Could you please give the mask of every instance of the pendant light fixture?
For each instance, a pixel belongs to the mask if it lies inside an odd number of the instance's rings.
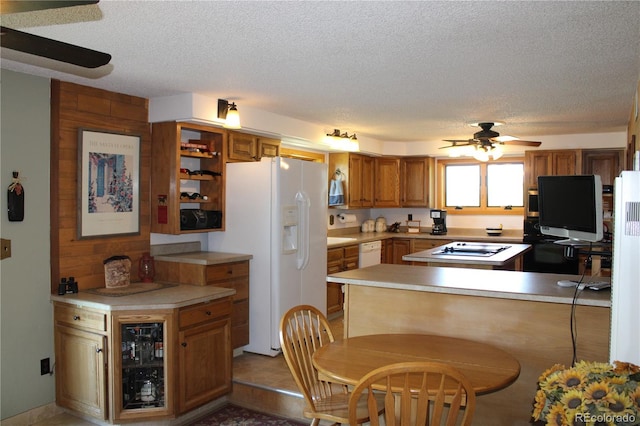
[[[233,129],[241,129],[239,112],[238,112],[236,104],[233,102],[229,103],[228,101],[223,99],[218,99],[218,118],[224,120],[223,127]]]

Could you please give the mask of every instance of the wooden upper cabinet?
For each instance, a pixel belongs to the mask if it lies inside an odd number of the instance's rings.
[[[338,176],[337,171],[341,172],[346,206],[351,207],[363,208],[380,207],[428,207],[435,204],[435,174],[434,159],[430,157],[409,157],[400,159],[396,157],[375,157],[352,153],[330,153],[329,158],[329,182]]]
[[[373,207],[374,203],[374,172],[375,174],[374,160],[372,157],[364,156],[360,156],[362,165],[361,168],[360,182],[361,188],[360,207]]]
[[[582,159],[580,150],[543,150],[539,151],[525,151],[525,184],[527,188],[537,188],[537,176],[554,175],[571,175],[580,174]]]
[[[224,231],[225,189],[225,156],[226,132],[220,129],[192,123],[176,122],[152,123],[151,198],[151,233],[174,234],[217,231]],[[221,212],[221,222],[218,227],[189,230],[181,229],[181,209],[201,209]],[[189,194],[197,193],[207,197],[192,199],[181,195],[184,191]],[[200,170],[206,173],[191,173]],[[202,149],[197,147],[207,147]]]
[[[596,150],[587,150],[583,151],[582,159],[583,171],[584,174],[591,174],[600,175],[603,185],[613,185],[615,177],[617,177],[623,169],[624,163],[624,149],[598,149]]]
[[[259,159],[263,157],[276,157],[280,155],[280,147],[281,141],[276,139],[264,138],[258,138],[258,142],[257,151]]]
[[[377,157],[375,160],[375,192],[374,207],[400,207],[400,159],[389,157]]]
[[[363,208],[373,207],[374,183],[374,158],[363,155],[344,152],[346,153],[331,153],[329,156],[329,186],[331,180],[337,178],[341,179],[346,206]]]
[[[404,207],[429,207],[431,203],[434,193],[432,187],[434,183],[434,178],[430,175],[434,172],[433,163],[433,158],[425,157],[409,157],[401,159],[401,176],[400,180],[401,194],[401,205]]]
[[[244,161],[255,161],[257,158],[257,137],[252,135],[234,132],[229,132],[228,137],[228,147],[227,151],[229,160]]]
[[[228,139],[227,159],[230,161],[259,161],[263,157],[274,157],[279,155],[280,145],[280,141],[276,139],[267,138],[240,132],[229,132]]]
[[[566,150],[565,150],[552,153],[552,171],[554,175],[574,175],[580,173],[580,151]]]

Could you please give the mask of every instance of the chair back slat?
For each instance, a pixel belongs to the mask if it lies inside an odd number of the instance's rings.
[[[409,426],[414,425],[427,426],[454,425],[469,426],[475,409],[475,393],[469,380],[456,369],[444,363],[426,362],[405,362],[379,368],[365,375],[354,388],[349,403],[350,421],[353,425],[355,409],[363,393],[367,393],[368,406],[372,425],[379,425],[374,413],[380,411],[373,394],[377,392],[384,392],[385,410],[383,415],[386,426]]]
[[[283,354],[298,386],[301,390],[308,405],[315,410],[315,401],[324,399],[332,394],[331,384],[318,379],[318,374],[312,363],[312,357],[317,349],[334,340],[329,324],[323,314],[314,307],[309,305],[303,305],[291,310],[284,315],[281,322],[280,337]]]

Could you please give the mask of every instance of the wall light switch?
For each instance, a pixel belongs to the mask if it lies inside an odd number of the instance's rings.
[[[3,259],[11,257],[11,240],[5,239],[1,239],[0,246],[0,260]]]

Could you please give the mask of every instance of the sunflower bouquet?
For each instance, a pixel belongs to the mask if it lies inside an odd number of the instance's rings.
[[[538,380],[538,390],[536,394],[532,416],[534,421],[553,426],[602,425],[640,425],[640,367],[633,364],[616,361],[612,364],[580,361],[570,368],[557,364],[543,373]]]

